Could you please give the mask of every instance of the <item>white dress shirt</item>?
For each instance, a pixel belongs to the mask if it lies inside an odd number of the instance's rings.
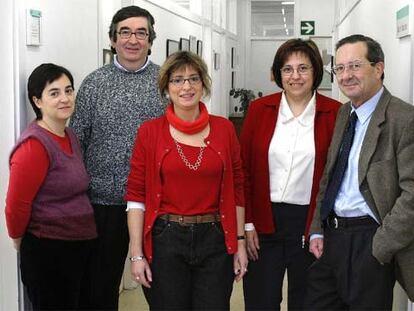
[[[375,219],[378,222],[372,211],[368,206],[359,189],[358,172],[358,168],[360,153],[365,135],[373,113],[383,92],[383,88],[381,88],[375,95],[356,109],[352,106],[352,112],[355,111],[357,115],[357,121],[355,129],[355,133],[348,160],[348,164],[343,178],[342,183],[335,201],[334,209],[336,214],[341,217],[356,217],[368,215]]]
[[[309,204],[311,195],[315,157],[314,127],[315,111],[315,93],[300,116],[295,117],[292,112],[283,93],[277,119],[277,123],[270,144],[268,154],[269,166],[270,196],[271,202],[281,202],[293,204],[304,205]]]

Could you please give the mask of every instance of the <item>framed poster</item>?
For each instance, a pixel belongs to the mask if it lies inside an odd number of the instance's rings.
[[[189,51],[190,49],[190,43],[189,39],[181,38],[180,37],[179,49],[182,51]]]
[[[175,52],[179,51],[179,42],[174,40],[168,39],[167,38],[166,53],[166,57],[170,56],[172,54]]]
[[[113,63],[113,58],[114,56],[111,50],[109,49],[103,49],[103,65],[107,65],[108,64]]]
[[[197,55],[201,57],[202,57],[203,43],[201,40],[197,40]]]
[[[220,68],[220,54],[215,52],[214,53],[214,68],[215,70],[219,70]]]
[[[332,68],[333,64],[332,43],[332,37],[309,37],[317,45],[322,58],[324,72],[322,81],[318,89],[325,90],[332,90],[333,77]]]
[[[236,51],[235,47],[232,47],[231,50],[231,67],[233,70],[236,66]]]
[[[189,50],[194,53],[197,54],[197,40],[195,36],[191,36],[190,34],[189,39]]]

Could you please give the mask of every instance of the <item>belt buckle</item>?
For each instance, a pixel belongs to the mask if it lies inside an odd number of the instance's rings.
[[[338,229],[339,225],[337,217],[335,217],[333,218],[334,224],[334,228],[337,229]]]

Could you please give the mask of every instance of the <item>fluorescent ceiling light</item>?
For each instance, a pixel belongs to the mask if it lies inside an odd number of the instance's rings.
[[[285,11],[283,7],[281,10],[283,15],[285,15]]]
[[[283,5],[294,5],[294,1],[284,1],[280,3]]]

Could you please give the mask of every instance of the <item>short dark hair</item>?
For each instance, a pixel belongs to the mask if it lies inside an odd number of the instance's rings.
[[[282,79],[281,74],[281,69],[284,65],[290,56],[295,53],[302,53],[310,59],[313,69],[313,80],[312,91],[316,90],[319,86],[322,80],[323,76],[323,62],[320,53],[316,44],[311,40],[303,40],[299,38],[288,40],[279,47],[275,55],[272,67],[272,72],[276,83],[279,87],[283,89]]]
[[[159,89],[162,96],[165,97],[171,75],[176,71],[188,66],[193,68],[199,74],[202,81],[205,96],[209,96],[211,92],[211,79],[208,73],[208,68],[206,64],[202,58],[192,52],[186,51],[178,51],[169,56],[160,69],[158,81],[159,83]]]
[[[143,17],[147,18],[149,35],[148,40],[151,45],[156,37],[156,33],[154,29],[155,20],[153,16],[147,10],[137,6],[128,6],[122,8],[116,12],[112,19],[109,29],[108,33],[111,40],[115,42],[117,41],[117,31],[118,23],[126,19],[133,17]],[[116,50],[111,46],[111,49],[114,54],[116,54]],[[152,54],[151,53],[151,49],[148,50],[148,55]]]
[[[342,46],[346,44],[351,44],[361,42],[365,43],[367,47],[367,53],[366,57],[368,61],[376,64],[377,63],[381,62],[385,63],[385,56],[381,46],[378,42],[371,38],[367,36],[360,34],[355,34],[346,37],[338,41],[336,45],[336,51]],[[385,75],[384,76],[384,72],[381,77],[381,80],[383,80]]]
[[[33,99],[33,97],[40,99],[42,96],[43,91],[47,85],[62,77],[63,75],[67,76],[70,81],[72,88],[74,88],[74,83],[72,74],[65,68],[51,63],[44,63],[35,68],[29,76],[28,81],[27,87],[29,100],[32,107],[36,115],[36,119],[38,120],[42,119],[42,114],[40,109],[36,105]]]

